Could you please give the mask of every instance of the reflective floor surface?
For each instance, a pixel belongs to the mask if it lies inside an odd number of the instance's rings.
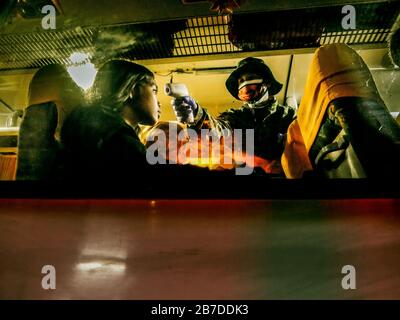
[[[400,199],[320,200],[209,200],[165,200],[159,201],[137,200],[4,200],[0,201],[0,299],[400,299]],[[343,290],[342,285],[342,266],[353,265],[356,272],[356,290]],[[54,266],[56,273],[56,290],[42,289],[42,268],[45,264]]]

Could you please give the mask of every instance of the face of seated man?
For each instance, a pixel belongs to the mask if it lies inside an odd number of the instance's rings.
[[[133,86],[130,97],[125,107],[122,111],[122,115],[124,119],[128,120],[127,122],[133,125],[136,123],[143,125],[153,125],[157,122],[160,117],[161,111],[161,106],[157,98],[158,87],[154,79],[143,81]]]
[[[157,122],[160,117],[161,111],[161,106],[157,98],[158,89],[157,85],[153,79],[152,81],[143,83],[135,87],[133,91],[132,97],[133,103],[133,108],[136,109],[139,116],[139,122],[144,125],[153,125]]]

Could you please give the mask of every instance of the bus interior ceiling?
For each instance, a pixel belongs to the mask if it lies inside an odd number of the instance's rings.
[[[0,27],[0,99],[17,110],[27,107],[27,96],[30,79],[39,67],[52,63],[61,63],[67,66],[72,65],[71,55],[78,52],[85,53],[96,66],[107,60],[116,57],[132,59],[147,66],[156,73],[156,79],[161,89],[159,99],[162,104],[162,120],[175,120],[169,97],[162,93],[163,84],[172,80],[185,83],[196,100],[216,115],[230,107],[239,107],[241,103],[230,96],[224,85],[227,76],[244,56],[255,56],[263,58],[268,64],[279,81],[285,85],[277,97],[282,104],[289,98],[295,98],[297,105],[302,96],[313,52],[323,43],[344,42],[355,48],[370,68],[382,97],[391,112],[400,112],[399,99],[400,72],[392,65],[388,56],[387,40],[399,17],[400,5],[396,2],[353,1],[357,14],[357,22],[360,29],[344,31],[341,25],[343,2],[333,0],[328,7],[320,1],[291,1],[278,8],[275,2],[262,5],[260,1],[253,1],[239,9],[232,15],[219,15],[209,11],[209,4],[199,0],[199,4],[183,5],[180,0],[156,3],[165,10],[150,10],[145,1],[126,2],[120,0],[112,9],[106,1],[87,1],[79,7],[74,1],[63,2],[63,12],[57,18],[57,30],[42,30],[39,17],[29,18],[15,17],[13,21]],[[271,21],[264,30],[249,27],[248,22],[253,20],[256,27]],[[248,30],[253,30],[254,35],[248,36]],[[1,106],[0,112],[6,112]]]

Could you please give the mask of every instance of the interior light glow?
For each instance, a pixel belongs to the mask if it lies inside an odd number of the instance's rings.
[[[79,86],[85,90],[88,90],[93,84],[97,71],[94,65],[90,62],[90,58],[87,54],[79,52],[74,52],[69,58],[71,65],[66,68],[71,77],[77,84]]]

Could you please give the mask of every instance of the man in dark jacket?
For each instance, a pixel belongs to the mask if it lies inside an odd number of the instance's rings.
[[[203,128],[216,129],[222,136],[224,128],[231,132],[235,129],[254,129],[254,154],[275,163],[279,167],[279,160],[284,148],[284,141],[286,132],[289,125],[295,118],[295,110],[291,107],[279,105],[274,96],[281,90],[282,86],[274,77],[268,66],[260,59],[250,57],[240,61],[237,67],[228,78],[226,82],[226,87],[233,97],[244,102],[244,105],[239,109],[230,109],[215,118],[204,108],[197,104],[192,97],[175,98],[172,103],[179,122],[188,123],[190,128],[201,129]],[[195,119],[189,123],[190,119]],[[279,172],[280,168],[275,169]]]
[[[145,173],[149,168],[146,159],[146,151],[144,146],[138,138],[138,124],[153,125],[159,119],[160,109],[157,97],[157,86],[152,72],[143,66],[125,60],[111,60],[103,65],[98,72],[91,93],[91,106],[83,106],[74,110],[66,120],[62,128],[61,137],[66,153],[66,177],[81,180],[115,180],[128,179]]]
[[[122,181],[145,185],[154,184],[153,178],[163,182],[167,179],[176,179],[181,176],[203,175],[208,170],[182,165],[150,165],[146,158],[146,149],[139,138],[139,124],[151,126],[159,119],[160,111],[160,106],[156,96],[158,91],[153,73],[143,66],[125,60],[111,60],[103,65],[99,70],[90,93],[91,104],[77,108],[68,116],[61,130],[61,137],[65,153],[66,162],[65,169],[65,178],[84,182]]]

